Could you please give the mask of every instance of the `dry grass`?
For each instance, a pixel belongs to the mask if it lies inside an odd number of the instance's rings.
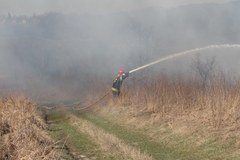
[[[210,129],[207,131],[220,131],[225,135],[233,135],[230,133],[238,133],[235,131],[239,131],[240,117],[240,80],[235,80],[227,81],[224,76],[220,75],[221,76],[216,75],[209,83],[207,88],[203,88],[201,82],[195,78],[188,78],[188,79],[177,76],[174,77],[164,74],[159,77],[150,77],[143,81],[129,80],[123,85],[122,94],[119,98],[108,98],[108,106],[118,106],[118,109],[132,117],[138,117],[142,115],[151,115],[150,123],[160,122],[168,124],[172,127],[177,126],[182,126],[179,123],[183,122],[185,127],[184,131],[195,129],[200,130],[196,127],[206,127],[204,129]],[[149,125],[149,121],[144,121],[139,124],[148,123]]]
[[[222,75],[215,75],[208,83],[206,88],[203,88],[201,81],[193,77],[191,78],[184,78],[180,76],[171,76],[163,73],[161,76],[157,77],[151,76],[141,81],[134,79],[128,79],[124,81],[121,97],[115,98],[110,96],[103,101],[96,110],[99,114],[117,123],[125,126],[131,129],[135,129],[153,138],[158,142],[164,141],[171,146],[177,146],[181,145],[181,140],[176,142],[172,139],[174,135],[181,137],[189,137],[191,140],[185,144],[190,144],[189,146],[185,145],[187,149],[196,148],[203,146],[201,153],[215,148],[220,153],[226,150],[233,155],[240,155],[240,97],[240,79],[230,79],[228,76],[228,80]],[[213,147],[212,142],[216,143],[216,147],[223,143],[222,148]],[[208,143],[209,139],[214,139],[214,141]]]
[[[54,149],[54,144],[52,140],[48,136],[45,130],[46,126],[39,114],[34,103],[30,100],[24,97],[12,97],[8,98],[0,98],[0,119],[1,117],[0,125],[0,159],[11,160],[19,159],[17,160],[48,159],[56,159],[55,153],[53,147]]]

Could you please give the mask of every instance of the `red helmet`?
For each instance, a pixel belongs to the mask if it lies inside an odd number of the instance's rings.
[[[118,74],[121,75],[125,72],[124,71],[123,69],[119,69]]]

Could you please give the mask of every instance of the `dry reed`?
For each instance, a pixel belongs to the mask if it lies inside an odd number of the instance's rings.
[[[36,159],[34,160],[43,159],[56,159],[54,148],[54,143],[49,137],[46,133],[46,126],[38,112],[36,106],[32,101],[27,98],[23,97],[11,97],[7,98],[0,98],[0,119],[1,117],[0,126],[0,159],[11,160],[16,160],[14,159],[23,160],[29,160]]]
[[[233,129],[239,126],[240,114],[240,81],[236,80],[228,80],[222,75],[217,75],[209,81],[206,88],[202,88],[202,82],[195,78],[185,78],[178,76],[173,77],[165,74],[163,74],[159,77],[151,77],[143,81],[134,81],[133,83],[129,82],[123,85],[122,94],[119,98],[110,98],[108,102],[109,105],[127,107],[134,111],[134,115],[145,114],[157,114],[163,117],[166,116],[178,117],[188,115],[194,115],[196,119],[201,120],[208,123],[215,128],[219,128],[228,127],[229,129]]]

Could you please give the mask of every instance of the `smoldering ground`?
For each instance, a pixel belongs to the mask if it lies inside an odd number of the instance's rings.
[[[215,3],[191,4],[169,8],[165,8],[143,3],[135,3],[141,7],[128,7],[127,9],[105,12],[101,14],[86,12],[86,7],[84,12],[74,14],[72,13],[50,12],[24,16],[9,13],[5,13],[0,16],[0,60],[1,88],[12,91],[17,90],[30,93],[34,96],[43,95],[53,96],[60,93],[64,96],[73,95],[77,96],[95,86],[98,82],[103,81],[107,84],[111,85],[112,80],[116,73],[119,67],[129,70],[140,66],[164,56],[177,52],[213,44],[225,44],[240,43],[240,31],[239,27],[240,21],[239,1],[228,2],[219,4]],[[240,59],[239,49],[222,49],[224,50],[209,51],[209,57],[215,56],[217,65],[224,70],[229,71],[238,72],[237,68],[239,67]],[[157,74],[165,70],[186,72],[189,68],[190,60],[195,57],[188,57],[188,59],[181,58],[155,66],[145,71]],[[138,77],[142,77],[144,73],[143,72],[132,75]],[[202,58],[208,58],[203,55]]]

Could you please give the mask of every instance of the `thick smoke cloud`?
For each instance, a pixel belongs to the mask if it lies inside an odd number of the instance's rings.
[[[118,11],[101,14],[88,13],[68,14],[53,12],[28,16],[17,16],[10,13],[0,16],[0,79],[2,88],[9,88],[34,91],[34,93],[46,90],[52,90],[70,95],[80,93],[87,90],[99,81],[106,81],[110,86],[113,78],[118,68],[122,67],[129,70],[169,54],[197,47],[201,47],[212,44],[236,43],[240,43],[240,13],[239,9],[240,5],[239,1],[232,2],[221,4],[210,3],[186,5],[173,8],[154,7],[142,2],[137,3],[137,7],[132,4],[125,10],[119,9]],[[229,52],[229,54],[218,56],[217,62],[225,68],[230,68],[234,70],[239,64],[239,57],[238,50],[215,51],[218,52]],[[186,64],[186,60],[182,59],[178,61],[173,61],[152,68],[157,73],[161,72],[161,68],[170,68],[174,69],[176,65]],[[210,56],[215,56],[216,53],[211,53]],[[136,73],[136,76],[143,76]]]
[[[39,1],[33,0],[26,0],[22,1],[16,0],[0,0],[0,13],[6,13],[10,12],[14,14],[21,15],[31,15],[35,13],[40,14],[53,11],[63,13],[76,13],[80,14],[84,13],[99,14],[107,14],[111,13],[116,12],[126,11],[139,9],[147,7],[174,7],[191,3],[191,4],[211,2],[219,3],[228,2],[232,0],[200,0],[202,1],[196,0],[166,0],[168,1],[160,0],[104,0],[66,0],[43,0]]]

